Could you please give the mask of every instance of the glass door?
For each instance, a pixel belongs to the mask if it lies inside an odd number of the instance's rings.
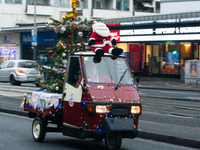
[[[159,67],[160,69],[159,65],[160,67],[160,62],[159,57],[160,59],[159,54],[159,45],[153,45],[153,48],[151,62],[152,60],[151,66],[152,64],[151,68],[152,72],[151,70],[152,73],[157,73],[155,74],[159,73]]]
[[[152,49],[151,45],[146,45],[146,59],[145,57],[146,63],[146,73],[149,75],[151,75],[151,59],[152,53]]]

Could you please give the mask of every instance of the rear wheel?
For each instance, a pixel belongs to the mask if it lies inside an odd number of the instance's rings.
[[[44,140],[46,133],[46,126],[44,121],[42,117],[36,117],[33,122],[32,127],[32,133],[33,137],[36,142],[42,142]]]
[[[122,138],[121,133],[117,132],[108,132],[107,134],[106,132],[105,143],[107,150],[119,150],[121,146],[122,140]]]
[[[21,85],[21,82],[15,80],[15,79],[14,75],[11,75],[10,78],[10,84],[13,85]]]

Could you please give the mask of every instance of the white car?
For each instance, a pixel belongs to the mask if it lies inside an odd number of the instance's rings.
[[[36,78],[44,79],[44,76],[40,74],[40,72],[35,69],[35,65],[38,65],[35,61],[31,60],[9,60],[4,62],[0,65],[0,81],[6,82],[10,82],[13,85],[21,85],[21,83],[31,83],[35,82]]]

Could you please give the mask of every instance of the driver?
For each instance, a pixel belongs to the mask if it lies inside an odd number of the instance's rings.
[[[91,58],[87,61],[86,66],[86,71],[87,81],[90,82],[96,82],[111,83],[116,83],[109,77],[110,76],[106,74],[104,69],[103,68],[99,68],[101,67],[101,63],[94,63],[92,58]]]

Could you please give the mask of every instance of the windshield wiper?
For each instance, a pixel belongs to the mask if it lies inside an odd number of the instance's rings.
[[[128,69],[128,67],[127,67],[120,79],[119,82],[118,81],[116,88],[115,86],[115,91],[118,89],[119,85],[125,74]]]

